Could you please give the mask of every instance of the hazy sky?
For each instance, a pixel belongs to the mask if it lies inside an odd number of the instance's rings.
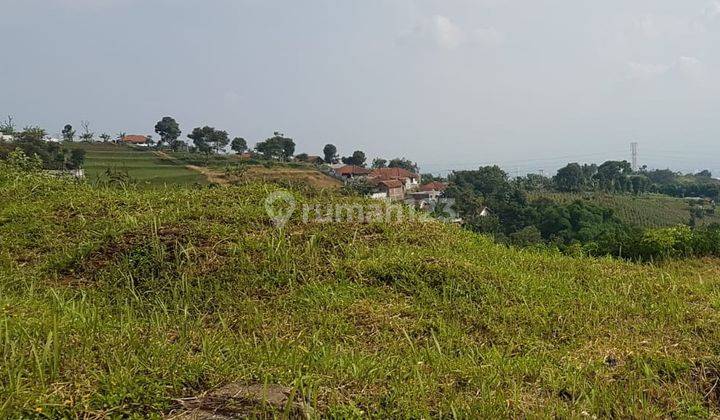
[[[19,124],[38,124],[56,134],[66,122],[78,127],[81,120],[89,120],[95,132],[152,134],[155,121],[166,115],[177,118],[185,134],[198,125],[212,125],[254,143],[279,130],[296,139],[299,151],[318,155],[326,142],[334,142],[345,155],[359,148],[371,156],[405,156],[436,170],[497,163],[511,171],[553,170],[566,161],[601,161],[607,158],[629,158],[630,141],[640,142],[640,163],[687,170],[709,167],[720,174],[720,54],[720,1],[706,0],[286,0],[0,0],[0,115],[12,113]]]

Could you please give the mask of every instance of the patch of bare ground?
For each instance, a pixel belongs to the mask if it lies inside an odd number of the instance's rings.
[[[291,418],[304,418],[308,415],[306,407],[302,402],[299,394],[292,388],[278,385],[248,384],[231,383],[220,388],[195,397],[187,398],[178,400],[181,407],[165,417],[174,420],[207,420],[212,419],[263,418],[271,418],[279,416]]]

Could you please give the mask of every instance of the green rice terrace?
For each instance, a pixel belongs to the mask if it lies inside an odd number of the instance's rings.
[[[561,255],[555,252],[503,247],[480,235],[438,222],[302,223],[297,215],[283,228],[276,227],[265,212],[265,198],[279,186],[261,182],[219,187],[117,188],[16,173],[0,168],[0,417],[75,418],[114,417],[198,418],[202,415],[413,418],[428,417],[490,418],[497,417],[720,417],[720,261],[713,259],[671,260],[656,265]],[[293,191],[298,203],[362,202],[324,190]],[[88,158],[88,169],[101,158],[99,153]],[[105,160],[122,162],[117,153]]]
[[[657,194],[645,194],[639,195],[598,193],[572,193],[545,192],[531,194],[531,198],[546,198],[559,203],[569,203],[577,200],[588,201],[599,206],[611,209],[622,221],[644,228],[653,228],[674,226],[682,224],[687,224],[691,217],[691,203],[686,199],[678,198]],[[701,225],[708,225],[712,223],[720,223],[720,214],[715,214],[714,209],[697,222]]]
[[[71,147],[85,149],[87,153],[84,167],[86,175],[91,182],[104,178],[109,170],[116,173],[123,173],[141,185],[160,186],[171,184],[182,185],[204,184],[208,181],[202,174],[175,162],[164,159],[151,151],[112,143],[74,143]]]

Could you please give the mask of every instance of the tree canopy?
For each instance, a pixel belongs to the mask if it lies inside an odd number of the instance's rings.
[[[174,118],[167,116],[161,119],[155,126],[155,131],[160,137],[158,144],[160,146],[166,143],[173,150],[177,150],[179,146],[178,139],[181,135],[181,131],[178,123]]]

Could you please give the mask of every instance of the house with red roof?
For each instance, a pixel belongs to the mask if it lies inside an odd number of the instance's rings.
[[[381,181],[385,181],[394,180],[399,181],[402,183],[405,190],[413,190],[418,188],[419,184],[420,176],[415,173],[402,168],[378,168],[372,170],[369,175],[369,178]]]
[[[149,146],[148,140],[148,136],[138,135],[125,135],[120,140],[122,144],[125,144],[139,146]]]
[[[359,166],[353,165],[345,165],[338,168],[333,169],[336,175],[340,176],[348,180],[362,177],[366,177],[372,172],[365,168]]]

